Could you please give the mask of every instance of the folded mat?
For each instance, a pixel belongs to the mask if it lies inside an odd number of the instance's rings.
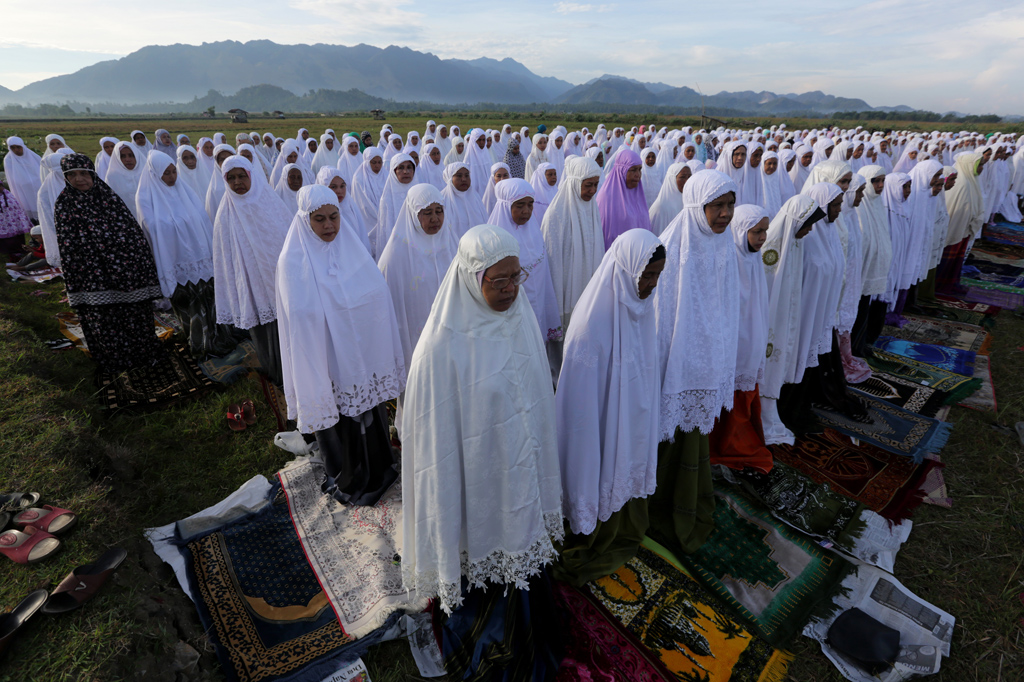
[[[101,373],[99,379],[101,400],[107,408],[113,411],[143,412],[157,410],[200,397],[213,389],[216,385],[199,367],[185,346],[175,342],[157,363],[150,367],[136,367],[117,374]]]
[[[997,405],[992,376],[990,358],[986,356],[977,356],[975,368],[975,377],[981,380],[981,386],[978,391],[958,403],[962,406],[978,410],[996,412]]]
[[[875,349],[868,361],[873,370],[895,376],[942,391],[947,395],[946,404],[955,403],[977,391],[981,386],[981,380],[955,373],[903,356]]]
[[[966,376],[973,376],[976,353],[944,346],[912,341],[906,339],[889,336],[881,336],[876,342],[875,347],[884,351],[916,360],[916,361]]]
[[[911,315],[904,315],[906,322],[901,328],[887,327],[882,332],[886,335],[910,341],[985,354],[991,342],[991,338],[985,328],[960,322],[922,317]]]

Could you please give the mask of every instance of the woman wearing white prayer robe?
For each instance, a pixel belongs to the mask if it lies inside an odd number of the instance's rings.
[[[482,200],[490,174],[490,168],[494,162],[486,146],[486,140],[485,131],[475,127],[471,133],[463,161],[469,169],[472,183],[471,190]]]
[[[341,225],[335,193],[320,184],[300,189],[297,213],[292,217],[274,266],[276,271],[276,305],[279,323],[280,353],[289,419],[295,419],[300,433],[315,433],[327,474],[321,489],[340,503],[372,507],[398,478],[396,453],[391,448],[384,402],[396,398],[404,388],[406,374],[394,311],[386,283],[354,233]]]
[[[538,133],[533,136],[531,149],[527,157],[525,176],[532,178],[532,174],[540,164],[550,162],[547,150],[549,143],[548,136],[542,133]],[[524,155],[527,152],[523,151]]]
[[[298,191],[304,186],[302,173],[300,168],[294,163],[286,164],[281,174],[281,178],[274,190],[277,195],[282,201],[289,212],[293,214],[298,211],[297,196]]]
[[[805,144],[799,144],[794,150],[796,161],[792,168],[788,172],[796,194],[800,192],[810,172],[810,165],[813,158],[813,150]]]
[[[660,368],[654,308],[651,296],[665,263],[665,250],[658,238],[646,229],[627,230],[612,244],[578,301],[575,316],[568,329],[556,396],[558,435],[564,513],[573,534],[563,544],[556,576],[580,585],[614,571],[635,555],[649,525],[646,498],[655,493],[659,434]],[[574,180],[567,162],[565,187]]]
[[[428,317],[436,295],[458,249],[458,239],[447,218],[443,196],[430,184],[421,184],[412,188],[407,195],[401,215],[379,261],[379,267],[389,288],[394,306],[406,366],[411,366],[412,355]]]
[[[204,199],[205,208],[211,220],[215,220],[226,189],[223,172],[223,162],[235,155],[235,151],[229,144],[219,144],[214,147],[214,157],[216,172],[211,181]],[[258,183],[258,179],[253,176],[252,181],[254,185]]]
[[[408,431],[402,450],[403,534],[402,566],[404,587],[421,595],[438,595],[442,610],[450,614],[463,602],[462,578],[474,589],[505,585],[521,589],[527,587],[527,579],[555,559],[554,543],[563,537],[561,489],[555,422],[555,403],[543,340],[527,302],[517,291],[521,276],[518,241],[502,228],[484,225],[472,228],[460,241],[458,252],[443,281],[413,355],[404,400],[404,419]]]
[[[542,224],[546,210],[558,192],[560,181],[557,169],[550,163],[540,165],[530,178],[530,183],[534,190],[534,210],[536,214],[537,224]]]
[[[541,224],[541,231],[544,241],[553,288],[563,330],[567,329],[576,305],[605,254],[603,234],[599,211],[595,198],[600,170],[596,163],[583,156],[566,161],[566,175],[549,207]]]
[[[340,158],[337,142],[331,134],[325,134],[320,136],[320,143],[310,163],[312,173],[316,175],[320,169],[326,166],[336,167]]]
[[[354,181],[355,176],[365,159],[365,152],[360,152],[359,140],[350,135],[344,135],[340,144],[341,148],[336,166],[350,182]],[[376,147],[369,147],[366,149],[372,149]]]
[[[253,167],[244,157],[233,156],[222,162],[221,171],[226,190],[214,221],[213,251],[217,322],[248,330],[255,346],[262,369],[274,383],[281,385],[281,355],[278,337],[275,277],[277,262],[292,217],[279,197],[268,186],[252,182]]]
[[[22,139],[16,136],[6,138],[7,147],[10,152],[4,156],[3,164],[7,185],[29,219],[38,221],[37,196],[42,183],[40,179],[41,169],[41,159],[38,154],[26,147]]]
[[[295,164],[298,168],[298,160],[301,155],[301,150],[298,142],[290,138],[284,142],[270,175],[269,181],[272,187],[276,187],[280,181],[284,167],[288,164]],[[304,185],[307,179],[304,177]]]
[[[519,257],[523,270],[530,275],[523,286],[526,297],[535,315],[543,337],[545,341],[561,340],[563,332],[558,305],[555,297],[550,270],[550,263],[539,224],[534,215],[534,191],[529,182],[516,178],[511,178],[498,184],[495,190],[498,201],[487,220],[488,223],[508,230],[519,244]]]
[[[165,153],[153,149],[148,155],[136,198],[139,221],[149,237],[152,244],[157,273],[163,295],[170,300],[173,312],[183,327],[191,353],[198,358],[229,353],[235,345],[230,328],[216,321],[213,255],[212,248],[213,226],[200,199],[190,187],[178,177],[174,161]]]
[[[692,169],[684,162],[678,162],[673,164],[668,168],[657,197],[650,208],[651,231],[656,235],[660,235],[664,230],[676,217],[682,209],[682,194],[686,183],[692,176]]]
[[[350,187],[340,169],[324,166],[317,175],[317,183],[329,187],[335,194],[340,210],[340,217],[343,225],[348,229],[352,230],[366,250],[368,254],[373,255],[372,248],[369,239],[369,231],[355,202],[350,196]]]
[[[189,145],[181,145],[176,148],[175,157],[178,182],[183,182],[190,187],[197,197],[205,200],[208,184],[203,184],[204,180],[200,170],[198,151]]]
[[[780,176],[786,174],[781,170],[777,152],[768,152],[761,158],[760,169],[762,187],[763,207],[767,213],[769,220],[775,216],[781,208],[783,202]]]
[[[486,222],[488,214],[481,201],[471,189],[471,180],[467,165],[461,162],[454,162],[446,167],[443,176],[446,184],[442,192],[445,202],[446,218],[459,240],[471,228]]]
[[[787,201],[770,225],[766,241],[761,251],[769,292],[769,327],[764,378],[759,385],[762,410],[762,423],[766,444],[795,443],[795,436],[783,423],[779,415],[778,403],[783,385],[799,383],[803,378],[808,363],[808,352],[801,348],[802,326],[812,324],[812,310],[805,311],[803,304],[804,238],[810,233],[820,216],[824,215],[817,202],[808,195],[800,194]]]
[[[388,138],[383,151],[385,165],[389,164],[391,159],[395,156],[403,153],[404,142],[402,136],[396,133],[392,133]]]
[[[101,151],[96,155],[94,163],[97,175],[101,178],[105,177],[106,171],[108,170],[114,148],[118,141],[115,137],[103,137],[100,141]]]
[[[48,173],[46,169],[42,167],[42,163],[46,158],[62,149],[68,148],[66,142],[62,136],[58,134],[49,134],[45,136],[45,145],[43,154],[40,160],[40,167],[39,172],[40,182],[43,181]]]
[[[491,165],[490,175],[487,181],[487,185],[482,198],[482,204],[486,215],[489,215],[497,201],[495,193],[495,186],[500,182],[511,177],[510,169],[509,165],[503,162],[498,162]],[[482,221],[474,224],[481,224]]]
[[[104,180],[125,203],[134,216],[139,220],[135,198],[146,161],[145,156],[140,157],[141,152],[138,145],[126,142],[119,142],[115,147],[112,160]]]
[[[370,146],[365,149],[362,156],[363,161],[352,177],[350,183],[354,201],[362,216],[364,225],[369,229],[377,223],[381,196],[388,176],[383,163],[383,154],[377,146]]]
[[[424,145],[418,167],[418,172],[421,176],[421,182],[429,184],[433,186],[440,191],[444,188],[443,172],[445,167],[442,161],[440,151],[434,143],[429,143]]]
[[[37,201],[38,219],[47,262],[51,267],[61,267],[59,248],[55,224],[54,211],[57,199],[66,186],[65,176],[61,168],[61,160],[63,156],[74,152],[67,147],[45,158],[41,165],[48,173],[44,179],[37,195]]]
[[[466,151],[465,140],[460,136],[455,135],[452,139],[449,150],[443,159],[446,167],[454,163],[463,162]]]
[[[400,153],[393,156],[389,165],[389,173],[381,194],[377,223],[370,229],[369,234],[374,260],[378,262],[400,215],[408,191],[420,182],[416,175],[416,165],[410,156]]]
[[[653,148],[647,147],[640,153],[641,159],[641,184],[643,188],[644,196],[648,210],[652,206],[660,191],[663,178],[656,172],[656,153]]]

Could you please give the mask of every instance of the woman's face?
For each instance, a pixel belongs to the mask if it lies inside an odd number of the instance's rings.
[[[223,163],[224,161],[232,156],[231,152],[227,150],[223,150],[217,154],[216,158],[216,162],[219,168]]]
[[[312,139],[307,139],[307,146],[308,150],[312,153],[316,152],[318,146],[316,141]]]
[[[765,216],[753,227],[747,233],[747,241],[750,251],[755,252],[760,251],[766,240],[767,233],[769,226],[769,219]]]
[[[493,179],[494,185],[503,180],[509,179],[510,177],[509,171],[503,168],[499,168],[493,175]]]
[[[956,182],[957,178],[957,173],[952,173],[946,177],[944,185],[946,191],[951,190],[954,186]]]
[[[310,226],[314,233],[324,242],[332,242],[336,237],[338,233],[340,225],[340,217],[338,208],[330,204],[325,204],[310,214]]]
[[[349,154],[355,156],[359,154],[359,143],[355,141],[351,141],[347,146],[347,150]]]
[[[940,171],[934,175],[930,183],[931,192],[932,196],[936,196],[942,191],[944,184],[944,180],[942,176],[942,172]]]
[[[641,182],[642,170],[641,165],[633,165],[627,171],[625,177],[625,184],[626,188],[631,190],[637,188]]]
[[[136,159],[134,153],[126,146],[122,146],[119,156],[121,162],[127,170],[133,170],[136,166]]]
[[[647,299],[654,291],[658,283],[661,274],[665,268],[666,260],[665,258],[655,261],[649,262],[638,280],[638,295],[640,299]]]
[[[197,159],[195,155],[190,151],[184,151],[182,154],[182,160],[188,169],[193,170],[197,167]]]
[[[778,158],[771,158],[764,162],[764,172],[768,175],[773,175],[777,169],[778,165]]]
[[[916,160],[918,154],[918,150],[910,150],[908,153],[908,158],[911,160]]]
[[[510,208],[511,218],[516,225],[523,225],[528,223],[532,216],[534,204],[534,197],[525,197],[512,203]]]
[[[301,133],[301,137],[304,141],[305,140],[309,139],[309,133],[307,130],[303,129]]]
[[[211,141],[207,140],[202,146],[201,151],[208,157],[212,157],[215,145]]]
[[[684,167],[677,174],[675,180],[677,190],[682,193],[686,183],[690,179],[692,172],[689,167]]]
[[[286,158],[286,163],[296,163],[298,156],[298,152],[292,151]]]
[[[836,183],[843,191],[844,193],[848,190],[850,185],[852,181],[852,172],[848,172],[841,177]]]
[[[487,140],[485,135],[481,135],[476,137],[475,143],[480,149],[484,149],[487,144]]]
[[[499,312],[505,312],[513,305],[518,295],[519,285],[515,280],[522,271],[518,256],[509,256],[499,261],[485,270],[481,292],[488,306],[493,310]],[[499,286],[495,288],[494,281],[499,281]]]
[[[53,139],[47,144],[51,152],[55,152],[65,146],[61,141],[57,139]]]
[[[456,145],[456,150],[459,155],[463,154],[464,152],[465,147],[463,142],[458,142]]]
[[[564,142],[564,138],[560,136],[559,136],[555,138],[554,139],[554,144],[556,148],[557,149],[561,149]]]
[[[140,133],[136,133],[132,138],[135,144],[139,146],[145,145],[146,141],[144,134]]]
[[[419,154],[414,150],[410,150],[408,155],[413,159],[414,164],[418,164],[419,160]]]
[[[251,184],[251,180],[247,172],[241,168],[231,168],[225,176],[225,181],[227,185],[235,194],[244,195],[250,190]]]
[[[293,168],[288,170],[287,182],[289,189],[297,192],[303,185],[303,176],[300,170]]]
[[[808,151],[804,155],[800,157],[800,162],[802,167],[808,167],[811,162],[813,158],[813,152]]]
[[[442,227],[444,222],[444,207],[439,203],[433,203],[417,213],[420,226],[427,235],[434,235],[438,233]]]
[[[536,142],[535,147],[540,151],[545,151],[547,147],[548,143],[547,138],[541,138]]]
[[[329,137],[325,140],[324,145],[328,151],[329,151],[333,150],[334,146],[334,141],[332,137]]]
[[[370,168],[374,174],[378,174],[383,166],[383,160],[381,156],[376,156],[370,159]]]
[[[555,186],[557,182],[557,171],[554,169],[547,169],[545,172],[545,178],[549,186]]]
[[[830,146],[825,149],[825,154],[826,158],[830,158],[834,150],[834,145]]]
[[[171,145],[171,139],[169,133],[165,132],[160,135],[159,141],[162,145],[169,146]]]
[[[762,148],[757,148],[750,156],[750,166],[753,168],[757,168],[759,165],[764,152]]]
[[[471,186],[471,178],[468,169],[462,168],[457,171],[452,177],[452,184],[455,189],[461,192],[467,191]]]
[[[862,158],[864,151],[864,145],[858,145],[851,158],[858,159]]]
[[[103,143],[103,150],[108,156],[112,155],[115,146],[115,142],[107,141]]]
[[[252,153],[247,150],[242,150],[238,153],[252,163],[253,162],[253,158]]]
[[[872,185],[873,189],[877,195],[881,195],[884,190],[885,175],[884,174],[870,180]]]
[[[605,161],[603,152],[600,152],[596,155],[595,160],[599,167],[603,168]]]
[[[436,147],[430,151],[429,156],[435,165],[439,165],[441,162],[441,153]]]
[[[720,196],[704,206],[705,216],[712,231],[716,234],[723,234],[731,222],[735,207],[736,200],[734,192],[729,192],[724,195]]]
[[[656,155],[652,154],[647,154],[644,158],[644,164],[648,167],[653,167],[656,162]]]
[[[794,166],[796,162],[796,158],[795,156],[791,158],[790,159],[786,165],[786,171],[789,172]]]
[[[393,148],[399,151],[402,149],[402,142],[400,138],[396,137],[390,138],[390,142]]]
[[[22,156],[24,153],[24,147],[20,145],[11,145],[9,149],[16,156]]]
[[[732,155],[732,164],[734,168],[738,169],[742,168],[746,160],[746,148],[742,146],[734,148]]]
[[[840,195],[827,204],[827,221],[832,224],[838,217],[841,211],[843,196],[841,193]]]
[[[853,202],[853,205],[855,208],[861,204],[866,190],[866,185],[863,185],[857,189]]]
[[[908,182],[903,185],[902,191],[903,189],[903,196],[904,202],[910,196],[911,192],[911,188],[912,182]]]
[[[347,192],[347,185],[344,179],[340,176],[333,176],[328,186],[335,194],[338,199],[339,205],[344,202]]]
[[[688,146],[684,149],[683,154],[684,158],[688,161],[694,159],[695,155],[695,148]]]
[[[93,173],[84,169],[77,169],[65,173],[65,178],[68,184],[75,189],[84,192],[91,190],[94,185]]]
[[[639,149],[643,149],[646,148],[646,138],[643,136],[639,136],[637,139]]]
[[[589,202],[597,193],[599,185],[599,177],[593,177],[591,178],[586,178],[582,181],[580,191],[580,198],[585,202]]]
[[[413,179],[415,172],[415,166],[412,161],[403,161],[395,168],[394,173],[398,181],[402,184],[409,184]]]
[[[175,185],[177,178],[177,170],[174,164],[168,166],[162,174],[161,179],[165,185],[172,187]]]

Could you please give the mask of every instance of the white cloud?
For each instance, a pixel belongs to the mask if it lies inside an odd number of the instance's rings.
[[[605,13],[610,12],[615,9],[616,4],[602,4],[598,5],[590,4],[583,4],[565,1],[556,3],[555,7],[555,11],[560,14],[585,13],[595,12],[600,13]]]

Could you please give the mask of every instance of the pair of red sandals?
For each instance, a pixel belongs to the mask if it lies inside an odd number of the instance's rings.
[[[234,431],[243,431],[249,426],[253,425],[257,422],[254,403],[251,399],[246,399],[237,404],[232,404],[228,406],[226,415],[229,428]]]
[[[77,524],[77,516],[71,511],[50,505],[36,506],[40,499],[39,493],[15,494],[4,496],[8,499],[0,512],[0,553],[18,564],[35,564],[52,556],[61,549],[61,542],[57,536],[67,533]],[[4,530],[9,523],[13,523],[14,528]]]

